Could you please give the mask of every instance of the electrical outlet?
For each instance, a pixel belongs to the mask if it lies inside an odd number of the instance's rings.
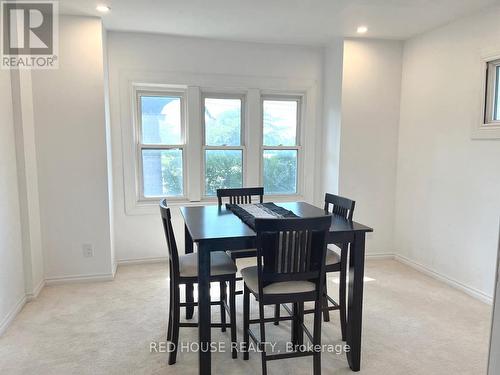
[[[94,256],[94,248],[92,244],[83,244],[82,248],[83,252],[83,257],[89,258]]]

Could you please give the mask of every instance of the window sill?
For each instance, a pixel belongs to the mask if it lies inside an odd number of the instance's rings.
[[[157,199],[159,200],[137,201],[134,206],[126,210],[126,216],[147,215],[155,215],[159,214],[159,203],[161,198]],[[168,201],[168,207],[187,207],[202,206],[217,205],[217,198],[206,198],[199,201],[177,200]],[[303,201],[305,196],[298,195],[268,195],[264,197],[264,202],[288,202]]]
[[[473,129],[472,134],[472,139],[475,140],[500,140],[500,124],[498,123],[493,123],[491,124],[483,124]]]

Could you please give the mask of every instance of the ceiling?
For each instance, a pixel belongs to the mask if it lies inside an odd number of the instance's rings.
[[[115,30],[149,32],[220,39],[319,45],[328,43],[332,38],[340,36],[349,37],[358,36],[355,29],[360,25],[366,25],[370,29],[364,36],[370,38],[405,39],[449,22],[459,17],[476,11],[499,1],[495,0],[245,0],[60,0],[60,13],[67,14],[101,16],[95,9],[98,4],[108,4],[113,10],[102,16],[106,29]]]

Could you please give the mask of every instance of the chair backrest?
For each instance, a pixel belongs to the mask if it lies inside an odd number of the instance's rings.
[[[321,292],[325,265],[325,259],[327,234],[331,225],[331,214],[314,218],[259,219],[255,219],[255,224],[257,236],[257,263],[258,267],[260,295],[262,295],[262,289],[269,284],[274,282],[295,281],[309,281],[317,283],[317,293]]]
[[[264,187],[251,187],[249,188],[239,188],[221,189],[217,189],[218,206],[221,207],[223,203],[223,198],[229,198],[229,204],[252,204],[252,197],[258,197],[259,203],[263,203]]]
[[[167,207],[167,200],[163,199],[160,203],[160,208],[164,231],[166,239],[168,250],[169,259],[170,275],[171,278],[176,278],[179,274],[179,262],[178,251],[177,247],[173,228],[171,220],[171,215],[170,208]]]
[[[353,220],[353,214],[355,206],[355,201],[350,199],[332,194],[326,193],[325,198],[324,210],[329,212],[335,215],[339,215],[351,221]],[[330,206],[334,207],[330,210]]]

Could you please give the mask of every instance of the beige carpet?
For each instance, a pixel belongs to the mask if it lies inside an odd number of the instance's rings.
[[[27,304],[4,336],[0,338],[0,374],[180,374],[184,375],[197,374],[197,353],[179,353],[177,364],[171,367],[166,364],[167,354],[150,353],[150,342],[165,341],[167,301],[167,272],[165,263],[120,267],[114,282],[85,283],[46,287],[36,301]],[[490,307],[466,295],[394,261],[378,260],[367,263],[364,312],[362,374],[455,374],[485,374],[489,339]],[[260,355],[252,354],[249,361],[232,360],[228,352],[213,354],[213,374],[260,374]],[[310,374],[312,367],[311,358],[275,361],[269,364],[269,374]],[[323,374],[351,374],[344,356],[326,352],[322,359]],[[323,325],[323,343],[341,344],[338,315],[334,314],[331,322]],[[289,323],[283,323],[278,327],[269,326],[268,341],[289,339]],[[197,329],[181,328],[180,341],[186,343],[196,341]],[[213,329],[212,340],[229,343],[229,334]],[[238,337],[241,338],[241,297],[238,297]],[[335,279],[330,279],[330,290],[335,290]],[[214,319],[218,319],[218,308],[213,308]]]

